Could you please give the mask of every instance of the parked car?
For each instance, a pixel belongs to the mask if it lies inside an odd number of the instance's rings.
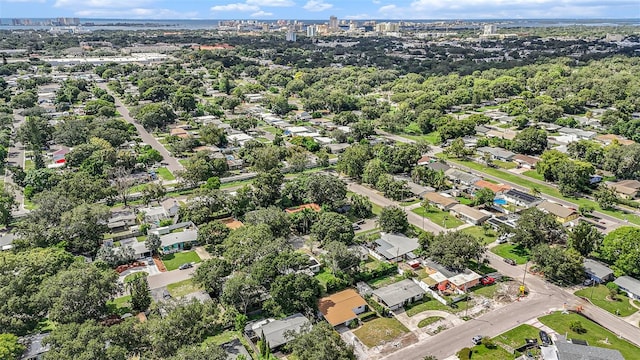
[[[472,338],[472,342],[474,345],[478,345],[482,342],[483,336],[479,335],[477,335]]]
[[[488,276],[481,278],[480,281],[482,285],[490,285],[495,283],[495,278]]]
[[[587,279],[583,281],[583,285],[586,286],[592,286],[594,284],[594,280],[592,279]]]
[[[359,225],[355,224],[352,225],[354,231],[362,229],[361,228]]]
[[[549,336],[545,331],[541,330],[539,333],[540,338],[543,346],[547,346],[552,344],[552,342]]]
[[[365,220],[363,219],[360,220],[355,223],[359,225],[366,223],[365,222]]]
[[[171,298],[171,296],[169,292],[165,289],[164,291],[163,289],[162,295],[163,299],[167,299]]]
[[[504,258],[504,261],[508,264],[513,266],[517,265],[515,261],[515,260],[508,258]]]
[[[193,266],[193,264],[189,263],[185,263],[181,265],[180,265],[178,269],[180,270],[184,270],[190,268],[194,267]]]

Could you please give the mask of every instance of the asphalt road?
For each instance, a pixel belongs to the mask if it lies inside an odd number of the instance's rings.
[[[199,266],[199,262],[191,268],[183,270],[176,269],[176,270],[160,273],[148,276],[149,289],[155,289],[165,287],[170,284],[178,282],[185,280],[190,279],[195,269]]]
[[[183,170],[184,168],[175,157],[171,155],[163,145],[141,125],[135,122],[128,109],[117,96],[118,95],[109,90],[105,83],[98,83],[97,86],[107,91],[115,98],[116,109],[126,121],[134,125],[139,134],[142,141],[143,142],[149,145],[160,153],[164,158],[163,162],[169,164],[166,166],[171,173],[174,173],[179,170]]]
[[[592,305],[557,286],[550,284],[539,277],[529,273],[524,277],[524,265],[516,266],[511,266],[507,264],[497,255],[488,252],[487,256],[491,262],[491,266],[495,268],[501,273],[520,281],[524,278],[526,286],[529,292],[528,296],[494,311],[489,312],[477,318],[470,320],[459,326],[452,328],[395,352],[383,358],[389,360],[421,360],[427,355],[433,355],[440,360],[455,354],[460,348],[472,346],[471,340],[473,336],[478,335],[493,337],[530,320],[547,314],[551,311],[562,310],[565,305],[567,309],[574,309],[579,305],[584,307],[583,312],[594,320],[615,333],[640,347],[640,329],[609,313]]]
[[[25,151],[22,145],[14,136],[14,144],[8,148],[8,163],[24,168],[25,156]],[[24,207],[24,197],[22,192],[13,182],[12,177],[8,175],[9,173],[5,168],[5,186],[10,185],[13,191],[18,208],[17,210],[13,212],[13,215],[18,215],[27,213]],[[25,120],[25,118],[19,114],[20,110],[14,110],[13,116],[15,120],[13,124],[13,127],[16,131]]]

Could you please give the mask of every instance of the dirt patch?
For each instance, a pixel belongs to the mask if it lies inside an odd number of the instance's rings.
[[[399,338],[384,345],[382,349],[380,350],[380,354],[387,355],[413,344],[417,343],[419,340],[416,335],[412,333],[408,333]]]
[[[153,259],[154,262],[160,272],[167,272],[167,270],[164,264],[158,256],[154,256]]]

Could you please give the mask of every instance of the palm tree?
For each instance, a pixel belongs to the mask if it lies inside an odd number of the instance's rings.
[[[541,192],[540,191],[536,186],[532,186],[530,189],[530,194],[534,196],[539,196]]]

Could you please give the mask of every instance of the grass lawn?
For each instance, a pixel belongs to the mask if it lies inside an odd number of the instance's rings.
[[[474,360],[512,360],[516,357],[502,348],[498,346],[496,348],[490,349],[483,345],[476,345],[471,348],[472,352],[471,358]]]
[[[464,224],[463,222],[448,213],[434,208],[428,209],[428,210],[422,207],[417,208],[412,210],[415,214],[426,217],[436,224],[440,226],[445,227],[448,229],[455,228]]]
[[[27,171],[35,168],[34,164],[33,161],[34,160],[26,159],[24,163],[24,170]]]
[[[497,160],[493,160],[492,163],[497,166],[503,169],[508,169],[506,170],[517,168],[517,164],[513,163],[515,162],[510,162]]]
[[[616,301],[609,300],[608,297],[610,293],[608,288],[603,285],[597,285],[599,286],[586,288],[575,292],[575,295],[589,299],[593,304],[613,314],[617,314],[616,310],[620,316],[625,317],[634,313],[638,310],[629,303],[629,299],[626,295],[618,294]]]
[[[363,343],[370,348],[387,342],[397,338],[402,335],[408,332],[407,328],[394,318],[379,318],[374,320],[366,322],[359,328],[353,332],[360,340]]]
[[[516,348],[520,346],[525,344],[525,338],[536,339],[539,337],[539,329],[530,325],[522,324],[517,327],[512,329],[493,338],[497,342],[499,342],[513,348]]]
[[[224,189],[232,187],[239,186],[248,185],[252,183],[253,179],[248,180],[236,181],[224,183],[221,184],[220,189]]]
[[[203,343],[206,344],[211,344],[218,345],[218,346],[231,341],[240,337],[237,331],[228,330],[219,334],[212,336],[207,337],[204,341]]]
[[[372,211],[375,216],[380,215],[381,211],[382,211],[382,207],[377,204],[372,202]]]
[[[171,295],[175,298],[179,298],[192,293],[197,292],[203,290],[199,287],[193,283],[191,279],[181,281],[167,285],[167,289]]]
[[[480,226],[471,226],[460,231],[474,236],[482,241],[485,245],[489,244],[493,242],[497,239],[497,235],[495,231],[491,229],[485,232],[485,230]]]
[[[139,184],[134,186],[133,186],[129,188],[129,192],[132,193],[138,193],[140,192],[147,187],[147,184]]]
[[[522,264],[526,263],[530,255],[528,250],[519,245],[507,243],[498,245],[491,249],[492,252],[504,258],[509,258],[515,260],[517,264]]]
[[[157,173],[160,178],[167,181],[175,180],[175,176],[165,167],[162,167],[157,169]]]
[[[571,198],[563,196],[557,189],[550,186],[543,185],[523,178],[515,174],[492,168],[487,167],[481,164],[470,161],[466,161],[455,159],[449,159],[449,161],[463,165],[478,171],[501,179],[521,186],[528,189],[535,188],[539,190],[543,194],[549,195],[573,203],[577,206],[589,205],[598,210],[598,211],[622,220],[626,220],[640,226],[640,216],[625,214],[621,211],[609,210],[604,210],[600,208],[597,202],[583,198]]]
[[[422,140],[427,142],[428,143],[432,144],[436,144],[440,143],[440,136],[438,132],[431,132],[431,133],[423,135],[417,135],[403,134],[399,136],[416,141]]]
[[[146,235],[141,235],[143,236],[137,236],[136,239],[138,242],[142,242],[146,241],[147,237]]]
[[[474,202],[474,201],[465,197],[460,196],[455,198],[460,204],[469,205],[467,206],[472,206]]]
[[[275,135],[279,133],[279,130],[276,128],[272,126],[264,126],[260,128],[265,131]]]
[[[480,285],[472,290],[473,293],[477,295],[486,297],[487,298],[492,299],[495,295],[498,289],[498,285],[499,284],[495,283],[494,284],[486,286]]]
[[[409,200],[411,201],[401,202],[400,205],[402,206],[408,206],[416,204],[420,202],[420,199]]]
[[[271,141],[266,138],[262,137],[259,137],[255,139],[262,143],[270,143]]]
[[[378,269],[383,262],[380,261],[370,256],[369,257],[364,263],[363,266],[369,270],[374,270]]]
[[[189,251],[185,252],[182,252],[165,255],[161,258],[164,264],[168,271],[175,270],[181,265],[185,263],[191,263],[189,262],[199,263],[201,260],[195,251]]]
[[[422,328],[434,323],[444,318],[440,317],[441,316],[431,316],[433,317],[428,317],[420,321],[417,325],[420,328]]]
[[[497,272],[497,270],[486,264],[482,263],[478,266],[476,261],[472,260],[471,260],[468,265],[469,269],[470,269],[476,272],[481,275],[485,275],[491,273]]]
[[[543,176],[540,174],[535,170],[529,170],[522,173],[524,175],[540,181],[545,181]]]
[[[422,302],[417,302],[405,307],[406,313],[407,316],[411,317],[428,310],[438,310],[443,311],[452,312],[453,309],[447,306],[436,300],[429,297],[425,297]]]
[[[188,164],[189,162],[189,160],[187,159],[179,159],[178,162],[184,166]]]
[[[39,321],[36,328],[36,332],[39,333],[46,333],[50,332],[55,329],[56,324],[47,318],[43,319],[44,320]]]
[[[125,276],[124,281],[125,284],[129,283],[141,277],[148,277],[149,274],[148,273],[144,271],[139,271],[141,272],[136,272]]]
[[[326,285],[328,281],[332,279],[336,279],[336,277],[329,271],[325,269],[324,268],[321,272],[315,275],[315,278],[319,281],[326,291]]]
[[[131,311],[130,307],[131,295],[127,295],[107,302],[107,306],[111,313],[118,314],[125,314]]]
[[[548,326],[559,334],[563,334],[567,333],[569,338],[585,340],[592,346],[602,347],[619,350],[625,359],[636,359],[640,352],[640,348],[622,339],[620,339],[613,333],[593,322],[577,314],[564,314],[558,312],[538,318],[540,322]],[[583,334],[578,334],[570,329],[570,324],[575,321],[580,321],[582,325],[587,331]],[[604,343],[606,339],[609,343]]]
[[[403,275],[397,275],[389,275],[374,279],[370,280],[368,284],[375,289],[383,287],[400,281],[404,279]]]
[[[24,201],[24,208],[28,210],[33,210],[37,208],[37,205],[32,202],[29,200],[25,198]]]

